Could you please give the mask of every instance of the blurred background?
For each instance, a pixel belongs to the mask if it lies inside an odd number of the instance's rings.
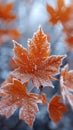
[[[69,66],[69,69],[73,69],[73,18],[71,15],[71,19],[65,23],[64,24],[60,21],[53,25],[50,21],[49,23],[50,15],[50,14],[47,9],[46,5],[48,4],[52,6],[55,10],[57,7],[56,8],[57,2],[57,0],[0,0],[0,84],[8,77],[10,72],[15,68],[15,65],[12,59],[13,55],[13,44],[12,40],[15,40],[27,48],[27,41],[32,38],[33,34],[38,30],[39,26],[41,26],[48,37],[48,41],[50,42],[51,48],[51,54],[54,55],[62,55],[66,54],[68,56],[67,57],[64,61],[63,65],[67,64],[68,62]],[[34,122],[32,130],[73,130],[73,113],[70,107],[68,106],[69,107],[69,111],[60,122],[59,124],[55,124],[51,121],[47,112],[46,106],[42,107],[43,106],[39,106],[40,110],[41,111],[37,113],[36,118]],[[0,117],[0,130],[30,130],[29,126],[23,121],[20,121],[18,117],[18,111],[20,110],[18,110],[8,119],[3,118],[5,117]],[[56,93],[60,93],[59,86],[59,82],[57,81],[53,83],[55,85],[55,89],[54,90],[50,88],[45,87],[45,89],[43,90],[47,95],[48,101],[52,96],[52,95]],[[69,6],[71,4],[73,4],[73,0],[65,0],[66,7],[67,6]],[[66,33],[64,31],[65,26],[68,30],[69,27],[71,29],[70,32]],[[67,35],[71,37],[72,41],[67,38]],[[59,74],[57,77],[59,78]]]

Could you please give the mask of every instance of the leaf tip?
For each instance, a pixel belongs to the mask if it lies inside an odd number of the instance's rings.
[[[14,45],[14,49],[18,43],[14,40],[12,40],[12,41]]]

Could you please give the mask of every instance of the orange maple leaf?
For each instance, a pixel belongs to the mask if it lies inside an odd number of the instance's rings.
[[[27,93],[26,89],[27,88],[23,86],[20,81],[19,81],[15,79],[14,78],[13,83],[9,83],[5,85],[7,86],[5,86],[0,89],[0,93],[1,92],[5,91],[3,92],[7,95],[5,95],[1,98],[0,105],[0,114],[6,116],[7,118],[11,116],[15,111],[18,108],[20,108],[19,114],[19,118],[23,120],[31,127],[32,127],[33,123],[33,122],[35,118],[36,113],[39,111],[37,104],[38,103],[40,103],[45,104],[46,102],[46,98],[45,94],[37,95],[39,94],[31,93]]]
[[[5,21],[8,22],[12,21],[16,19],[16,15],[12,14],[13,7],[13,3],[10,3],[6,4],[2,2],[0,4],[0,19],[4,20],[5,23]]]
[[[50,103],[49,101],[49,105],[48,109],[49,115],[51,119],[54,123],[58,123],[62,118],[63,117],[63,113],[66,113],[67,112],[67,108],[65,104],[64,103],[60,101],[61,97],[62,96],[56,95],[51,99]]]
[[[47,7],[47,11],[50,15],[50,20],[49,21],[54,25],[58,23],[56,22],[61,22],[63,24],[67,22],[68,22],[69,18],[70,20],[70,15],[72,11],[72,10],[71,6],[67,7],[64,2],[64,0],[57,0],[57,5],[56,9],[55,9],[48,4],[47,3],[46,9]]]
[[[52,56],[48,57],[50,53],[51,49],[50,51],[50,46],[47,40],[47,35],[45,35],[41,28],[39,30],[29,42],[28,46],[28,50],[27,50],[21,46],[21,45],[14,41],[14,60],[16,64],[19,67],[13,72],[12,73],[17,79],[21,79],[22,83],[23,83],[30,80],[31,78],[32,80],[32,81],[35,87],[39,88],[41,85],[46,86],[52,86],[53,88],[53,85],[51,81],[51,80],[55,80],[56,79],[52,77],[57,74],[58,74],[59,70],[59,68],[64,57],[65,56]]]
[[[68,71],[68,65],[66,65],[63,69],[61,73],[60,80],[60,84],[61,92],[64,100],[64,102],[66,98],[67,99],[73,110],[73,93],[72,95],[73,91],[73,70]]]

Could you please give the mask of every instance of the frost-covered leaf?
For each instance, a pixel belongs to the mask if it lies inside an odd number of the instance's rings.
[[[57,74],[58,74],[59,70],[59,68],[64,57],[65,56],[49,56],[50,54],[51,48],[50,50],[50,45],[47,40],[47,35],[45,35],[41,28],[40,28],[36,34],[34,34],[33,38],[28,43],[28,50],[27,50],[21,46],[21,45],[14,41],[14,60],[16,64],[19,67],[12,73],[16,78],[21,79],[22,83],[23,83],[30,80],[31,78],[32,80],[32,81],[35,87],[39,88],[41,85],[44,86],[52,86],[53,88],[53,85],[51,81],[56,79],[53,76]]]
[[[63,69],[61,73],[60,80],[60,84],[61,92],[64,100],[64,102],[66,98],[70,104],[73,110],[73,70],[68,71],[68,65],[66,65]]]
[[[57,95],[55,95],[51,100],[49,103],[49,105],[48,109],[49,115],[51,119],[54,123],[58,123],[62,118],[64,113],[68,112],[67,111],[66,105],[62,102],[59,100],[61,100],[61,96]]]
[[[15,79],[14,81],[13,79],[13,83],[6,84],[6,86],[4,85],[5,86],[0,89],[0,93],[3,92],[5,92],[3,93],[7,95],[2,95],[2,97],[0,103],[0,114],[6,116],[7,118],[11,116],[15,111],[18,108],[20,108],[19,114],[19,118],[23,120],[31,127],[32,127],[33,123],[33,122],[35,118],[36,113],[39,111],[37,104],[38,103],[40,103],[45,104],[46,102],[46,98],[45,94],[38,95],[38,94],[33,93],[29,93],[26,91],[26,87],[23,86],[20,81],[19,81]]]

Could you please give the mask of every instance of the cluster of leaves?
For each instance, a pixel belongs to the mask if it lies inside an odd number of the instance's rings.
[[[57,0],[57,6],[55,10],[51,5],[47,4],[46,9],[47,7],[47,11],[50,16],[49,22],[54,26],[55,25],[59,22],[61,23],[63,27],[63,31],[66,35],[65,42],[67,43],[67,47],[69,51],[73,48],[73,1],[70,1],[72,2],[68,5],[67,6],[64,0]]]
[[[63,113],[67,112],[67,108],[65,104],[65,103],[62,102],[62,97],[58,95],[54,95],[50,101],[48,103],[46,96],[47,95],[43,93],[41,94],[37,94],[33,93],[27,89],[27,85],[30,81],[31,79],[33,86],[40,90],[40,88],[41,86],[46,87],[44,86],[54,87],[52,83],[52,80],[56,80],[56,78],[54,76],[59,73],[60,73],[60,67],[62,63],[62,60],[66,57],[64,56],[50,56],[51,49],[50,48],[50,44],[47,39],[47,35],[45,35],[41,27],[38,31],[28,43],[28,50],[25,49],[27,48],[23,48],[20,44],[15,41],[13,41],[14,43],[14,55],[13,59],[16,65],[16,69],[12,72],[6,81],[1,85],[0,94],[2,97],[0,103],[0,113],[1,115],[5,115],[7,118],[11,116],[15,111],[18,107],[19,109],[20,107],[19,118],[24,120],[30,127],[32,127],[35,117],[36,114],[39,110],[37,104],[38,103],[47,104],[47,108],[50,118],[56,123],[57,123],[62,119],[63,115]],[[72,89],[73,77],[73,71],[67,71],[67,67],[65,66],[62,71],[60,77],[61,88],[61,92],[63,96],[63,97],[65,101],[65,97],[66,97],[71,105],[72,106],[73,106],[72,101],[73,98],[71,93]]]
[[[40,103],[44,105],[47,105],[47,113],[48,111],[50,117],[53,122],[58,123],[62,118],[64,113],[66,113],[68,111],[66,106],[65,103],[66,99],[67,99],[71,106],[72,109],[73,107],[73,101],[72,103],[73,97],[73,70],[68,71],[68,65],[64,66],[60,73],[60,67],[65,56],[59,55],[61,56],[53,56],[55,55],[50,56],[51,52],[50,43],[48,42],[48,38],[46,34],[43,31],[41,27],[34,35],[32,39],[28,41],[28,49],[25,48],[21,45],[15,41],[13,41],[14,45],[14,55],[13,59],[15,67],[14,71],[11,72],[9,77],[1,84],[0,93],[1,98],[0,101],[0,114],[6,116],[7,118],[11,116],[15,111],[18,108],[20,108],[19,114],[19,118],[23,120],[31,127],[32,127],[36,114],[39,110],[37,103]],[[65,7],[64,1],[62,0],[58,0],[58,5],[57,10],[55,10],[49,5],[47,5],[47,10],[50,14],[50,22],[54,25],[59,21],[61,22],[64,27],[66,27],[66,21],[67,23],[70,19],[69,16],[72,9],[71,7]],[[40,92],[41,90],[41,88],[46,86],[54,88],[54,86],[52,82],[52,80],[59,80],[54,77],[58,74],[60,74],[60,85],[61,95],[63,96],[57,95],[59,94],[54,95],[50,101],[48,101],[45,93],[36,94],[31,91],[35,86]],[[11,14],[11,9],[12,11],[13,6],[12,4],[8,4],[4,9],[8,10],[7,11],[6,15],[2,14],[4,13],[2,12],[1,18],[9,22],[12,20],[16,19],[16,16]],[[32,81],[32,85],[31,90],[28,91],[28,87],[27,86],[30,82],[31,81]],[[64,30],[68,29],[69,28],[64,28]],[[62,99],[63,97],[64,101],[63,103]],[[69,33],[69,29],[67,32]],[[7,34],[7,29],[6,32]],[[63,9],[64,7],[64,11]]]
[[[15,14],[12,13],[13,7],[14,7],[13,3],[6,3],[3,1],[1,2],[0,3],[0,20],[2,25],[3,23],[3,28],[0,28],[0,44],[1,46],[3,42],[9,39],[13,39],[17,40],[20,36],[20,35],[19,31],[15,28],[9,28],[9,25],[13,23],[16,19],[17,18]]]

